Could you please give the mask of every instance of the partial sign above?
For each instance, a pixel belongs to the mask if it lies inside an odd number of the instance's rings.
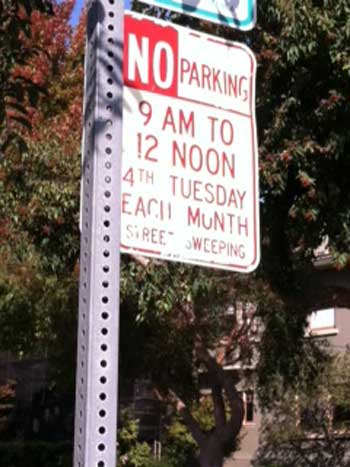
[[[256,20],[256,0],[185,0],[181,1],[177,0],[146,0],[147,3],[196,17],[208,21],[242,30],[250,30],[255,26]]]
[[[166,22],[135,14],[127,14],[125,18],[124,92],[123,135],[121,248],[125,252],[243,272],[251,272],[259,264],[259,215],[258,170],[255,112],[255,78],[256,64],[252,52],[245,45],[220,39]]]

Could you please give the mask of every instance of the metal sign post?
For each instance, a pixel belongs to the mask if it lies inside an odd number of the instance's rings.
[[[76,397],[74,467],[116,467],[117,398],[118,378],[119,291],[120,237],[120,179],[122,120],[122,68],[123,46],[123,2],[119,0],[93,0],[87,4],[87,32],[85,66],[84,103],[83,160],[81,199],[81,245],[78,339]]]

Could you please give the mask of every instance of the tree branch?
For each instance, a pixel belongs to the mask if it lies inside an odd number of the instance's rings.
[[[218,384],[212,383],[211,386],[212,396],[214,407],[214,415],[215,423],[216,427],[223,427],[226,423],[226,414],[225,407],[222,390],[222,386]]]
[[[200,448],[204,443],[206,439],[205,435],[198,423],[193,417],[186,405],[173,391],[169,391],[170,395],[172,399],[173,404],[178,412],[181,416],[184,422],[188,428],[192,436],[199,446]]]
[[[236,342],[243,336],[248,334],[251,329],[254,322],[257,316],[257,309],[256,307],[254,313],[245,320],[241,326],[237,328],[237,321],[234,323],[224,349],[217,358],[217,362],[220,364],[223,364],[228,355],[234,350],[234,342]],[[240,355],[236,360],[239,361],[240,359]]]
[[[214,383],[224,389],[228,403],[230,407],[231,413],[230,419],[226,422],[224,426],[221,425],[217,427],[218,430],[222,430],[224,439],[227,441],[234,439],[238,434],[241,428],[244,416],[244,409],[242,400],[236,388],[235,383],[231,375],[225,373],[223,369],[209,353],[204,345],[200,336],[196,334],[195,350],[198,357],[205,365],[211,378],[213,378]]]

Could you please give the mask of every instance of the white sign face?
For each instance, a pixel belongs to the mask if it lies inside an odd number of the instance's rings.
[[[242,30],[250,30],[255,26],[256,20],[256,0],[185,0],[181,1],[177,0],[147,0],[147,3],[175,11],[202,19],[208,21],[231,27]]]
[[[125,31],[122,192],[121,248],[125,252],[243,272],[251,272],[259,264],[259,209],[256,129],[254,112],[255,98],[255,60],[251,51],[241,44],[222,40],[165,22],[134,14],[125,16]]]

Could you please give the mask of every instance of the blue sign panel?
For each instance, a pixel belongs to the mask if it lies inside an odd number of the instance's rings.
[[[197,17],[198,18],[242,30],[249,30],[254,27],[256,20],[256,0],[185,0],[181,1],[175,0],[147,0],[147,3]]]

